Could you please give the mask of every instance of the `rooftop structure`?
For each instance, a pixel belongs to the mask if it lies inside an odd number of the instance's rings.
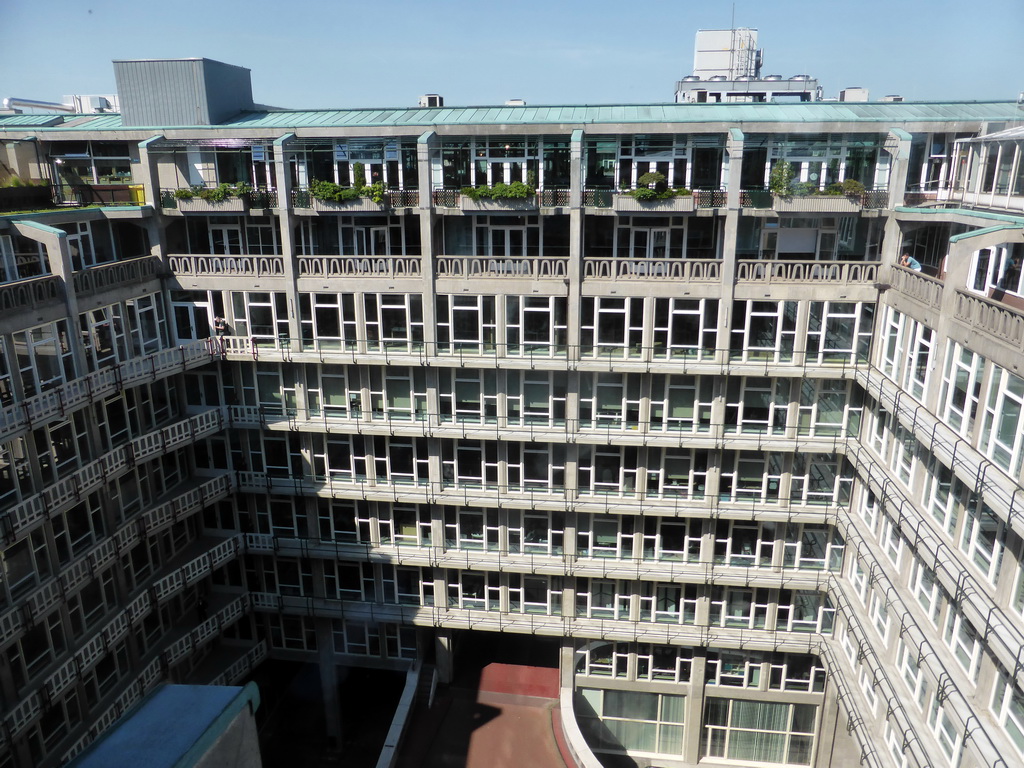
[[[1024,760],[1024,428],[1024,112],[1016,102],[884,103],[844,102],[452,107],[274,112],[212,101],[207,122],[152,93],[174,121],[127,118],[134,97],[122,92],[123,115],[0,115],[0,171],[26,182],[0,197],[0,421],[0,666],[0,768],[51,768],[75,758],[160,683],[239,685],[267,658],[317,663],[332,735],[342,743],[336,680],[347,665],[410,670],[402,710],[411,710],[418,674],[452,680],[465,648],[500,633],[558,656],[560,717],[568,750],[582,767],[629,758],[641,766],[1013,766]]]

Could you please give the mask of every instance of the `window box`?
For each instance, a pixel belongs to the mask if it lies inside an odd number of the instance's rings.
[[[677,213],[695,211],[695,199],[693,195],[680,195],[668,199],[645,201],[638,200],[627,194],[616,194],[613,199],[613,207],[616,212],[654,212],[658,213],[669,212]]]
[[[323,213],[342,212],[348,213],[353,212],[381,212],[387,210],[388,206],[386,203],[377,203],[369,198],[359,198],[354,200],[342,201],[338,202],[321,200],[312,196],[311,201],[313,210]]]
[[[201,213],[218,213],[245,212],[248,201],[234,196],[219,202],[204,200],[198,197],[194,197],[190,199],[176,199],[178,210],[182,212]]]
[[[489,212],[537,210],[537,200],[535,196],[523,199],[489,199],[483,198],[474,200],[465,195],[460,195],[459,208],[465,212]]]
[[[778,212],[825,213],[854,213],[862,210],[862,199],[858,197],[851,197],[839,195],[811,195],[809,196],[774,197],[773,209]]]

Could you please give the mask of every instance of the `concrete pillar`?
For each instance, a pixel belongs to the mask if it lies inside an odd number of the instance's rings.
[[[324,708],[326,733],[330,742],[336,747],[341,747],[344,730],[341,718],[340,701],[338,689],[338,671],[334,656],[332,620],[325,618],[315,619],[319,664],[320,679]]]
[[[156,135],[139,143],[140,169],[137,173],[133,173],[134,181],[143,183],[145,200],[152,208],[161,209],[161,199],[158,164],[150,156],[150,144],[163,139],[163,135]],[[162,242],[161,238],[156,242]]]
[[[887,207],[891,209],[904,205],[911,143],[911,135],[904,130],[895,128],[890,130],[882,148],[892,156],[889,177],[889,198]]]
[[[278,193],[277,209],[284,275],[288,289],[287,303],[288,311],[288,329],[291,350],[298,351],[301,347],[301,332],[300,313],[296,280],[298,271],[295,255],[293,232],[293,222],[294,218],[291,203],[291,180],[286,159],[287,143],[294,138],[294,134],[287,134],[274,141],[274,160],[278,185]]]
[[[439,683],[450,684],[453,678],[453,656],[454,652],[452,630],[438,628],[435,633],[435,662]]]
[[[704,648],[695,648],[695,654],[691,663],[690,692],[686,699],[685,705],[684,721],[686,725],[684,732],[683,757],[684,761],[691,764],[696,764],[700,757],[700,752],[705,689],[704,685],[706,661]]]

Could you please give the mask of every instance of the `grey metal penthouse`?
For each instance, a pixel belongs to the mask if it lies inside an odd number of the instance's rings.
[[[118,62],[122,115],[0,115],[0,173],[48,184],[0,190],[0,292],[0,768],[61,765],[160,681],[239,683],[266,658],[318,662],[330,723],[338,723],[337,671],[348,664],[410,670],[450,679],[463,647],[489,631],[559,639],[564,731],[582,767],[629,757],[644,766],[1013,766],[1024,761],[1024,425],[1024,111],[1015,102],[720,104],[263,111],[238,93],[239,73],[210,61]],[[206,82],[205,101],[175,105],[171,83]]]

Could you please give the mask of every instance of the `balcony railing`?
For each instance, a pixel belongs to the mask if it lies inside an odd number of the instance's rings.
[[[943,281],[899,265],[895,265],[890,272],[890,279],[894,288],[904,294],[934,308],[940,308],[943,289]]]
[[[319,278],[338,277],[419,277],[422,272],[420,256],[298,256],[298,276]]]
[[[622,259],[614,258],[584,258],[583,263],[583,279],[638,280],[675,280],[706,283],[719,282],[721,274],[721,261],[715,260],[664,259]]]
[[[202,255],[173,254],[168,256],[169,271],[175,276],[224,276],[247,277],[272,277],[284,275],[284,262],[281,256]]]
[[[774,283],[819,283],[826,282],[831,285],[870,284],[877,280],[878,264],[873,262],[778,261],[738,261],[736,277],[738,282],[748,281]]]
[[[692,212],[695,208],[697,201],[693,195],[680,195],[671,198],[646,201],[639,200],[628,194],[620,192],[613,197],[613,209],[620,212],[680,213],[685,212]]]
[[[865,209],[882,209],[888,206],[888,191],[885,189],[867,190],[859,195],[836,195],[818,194],[781,196],[775,195],[767,190],[741,190],[740,201],[742,208],[772,209],[778,212],[840,213],[855,213]]]
[[[417,207],[419,203],[419,193],[417,189],[405,190],[387,190],[387,202],[379,204],[374,202],[368,198],[360,198],[352,201],[334,202],[319,200],[313,197],[307,188],[297,188],[292,190],[292,204],[295,209],[308,209],[326,213],[335,212],[377,212],[388,209]]]
[[[135,284],[146,280],[158,278],[161,274],[162,269],[159,257],[153,256],[144,256],[133,259],[107,263],[74,272],[73,281],[75,292],[79,295],[88,295],[112,288]]]
[[[26,309],[40,306],[49,302],[60,301],[63,297],[63,282],[59,277],[48,275],[0,285],[0,311],[19,312]]]
[[[497,258],[466,256],[438,256],[435,263],[435,276],[439,278],[456,278],[503,277],[536,279],[567,278],[568,258],[551,257],[531,257]]]
[[[954,313],[956,318],[1018,347],[1024,346],[1024,315],[1019,311],[982,297],[969,294],[957,289]]]

